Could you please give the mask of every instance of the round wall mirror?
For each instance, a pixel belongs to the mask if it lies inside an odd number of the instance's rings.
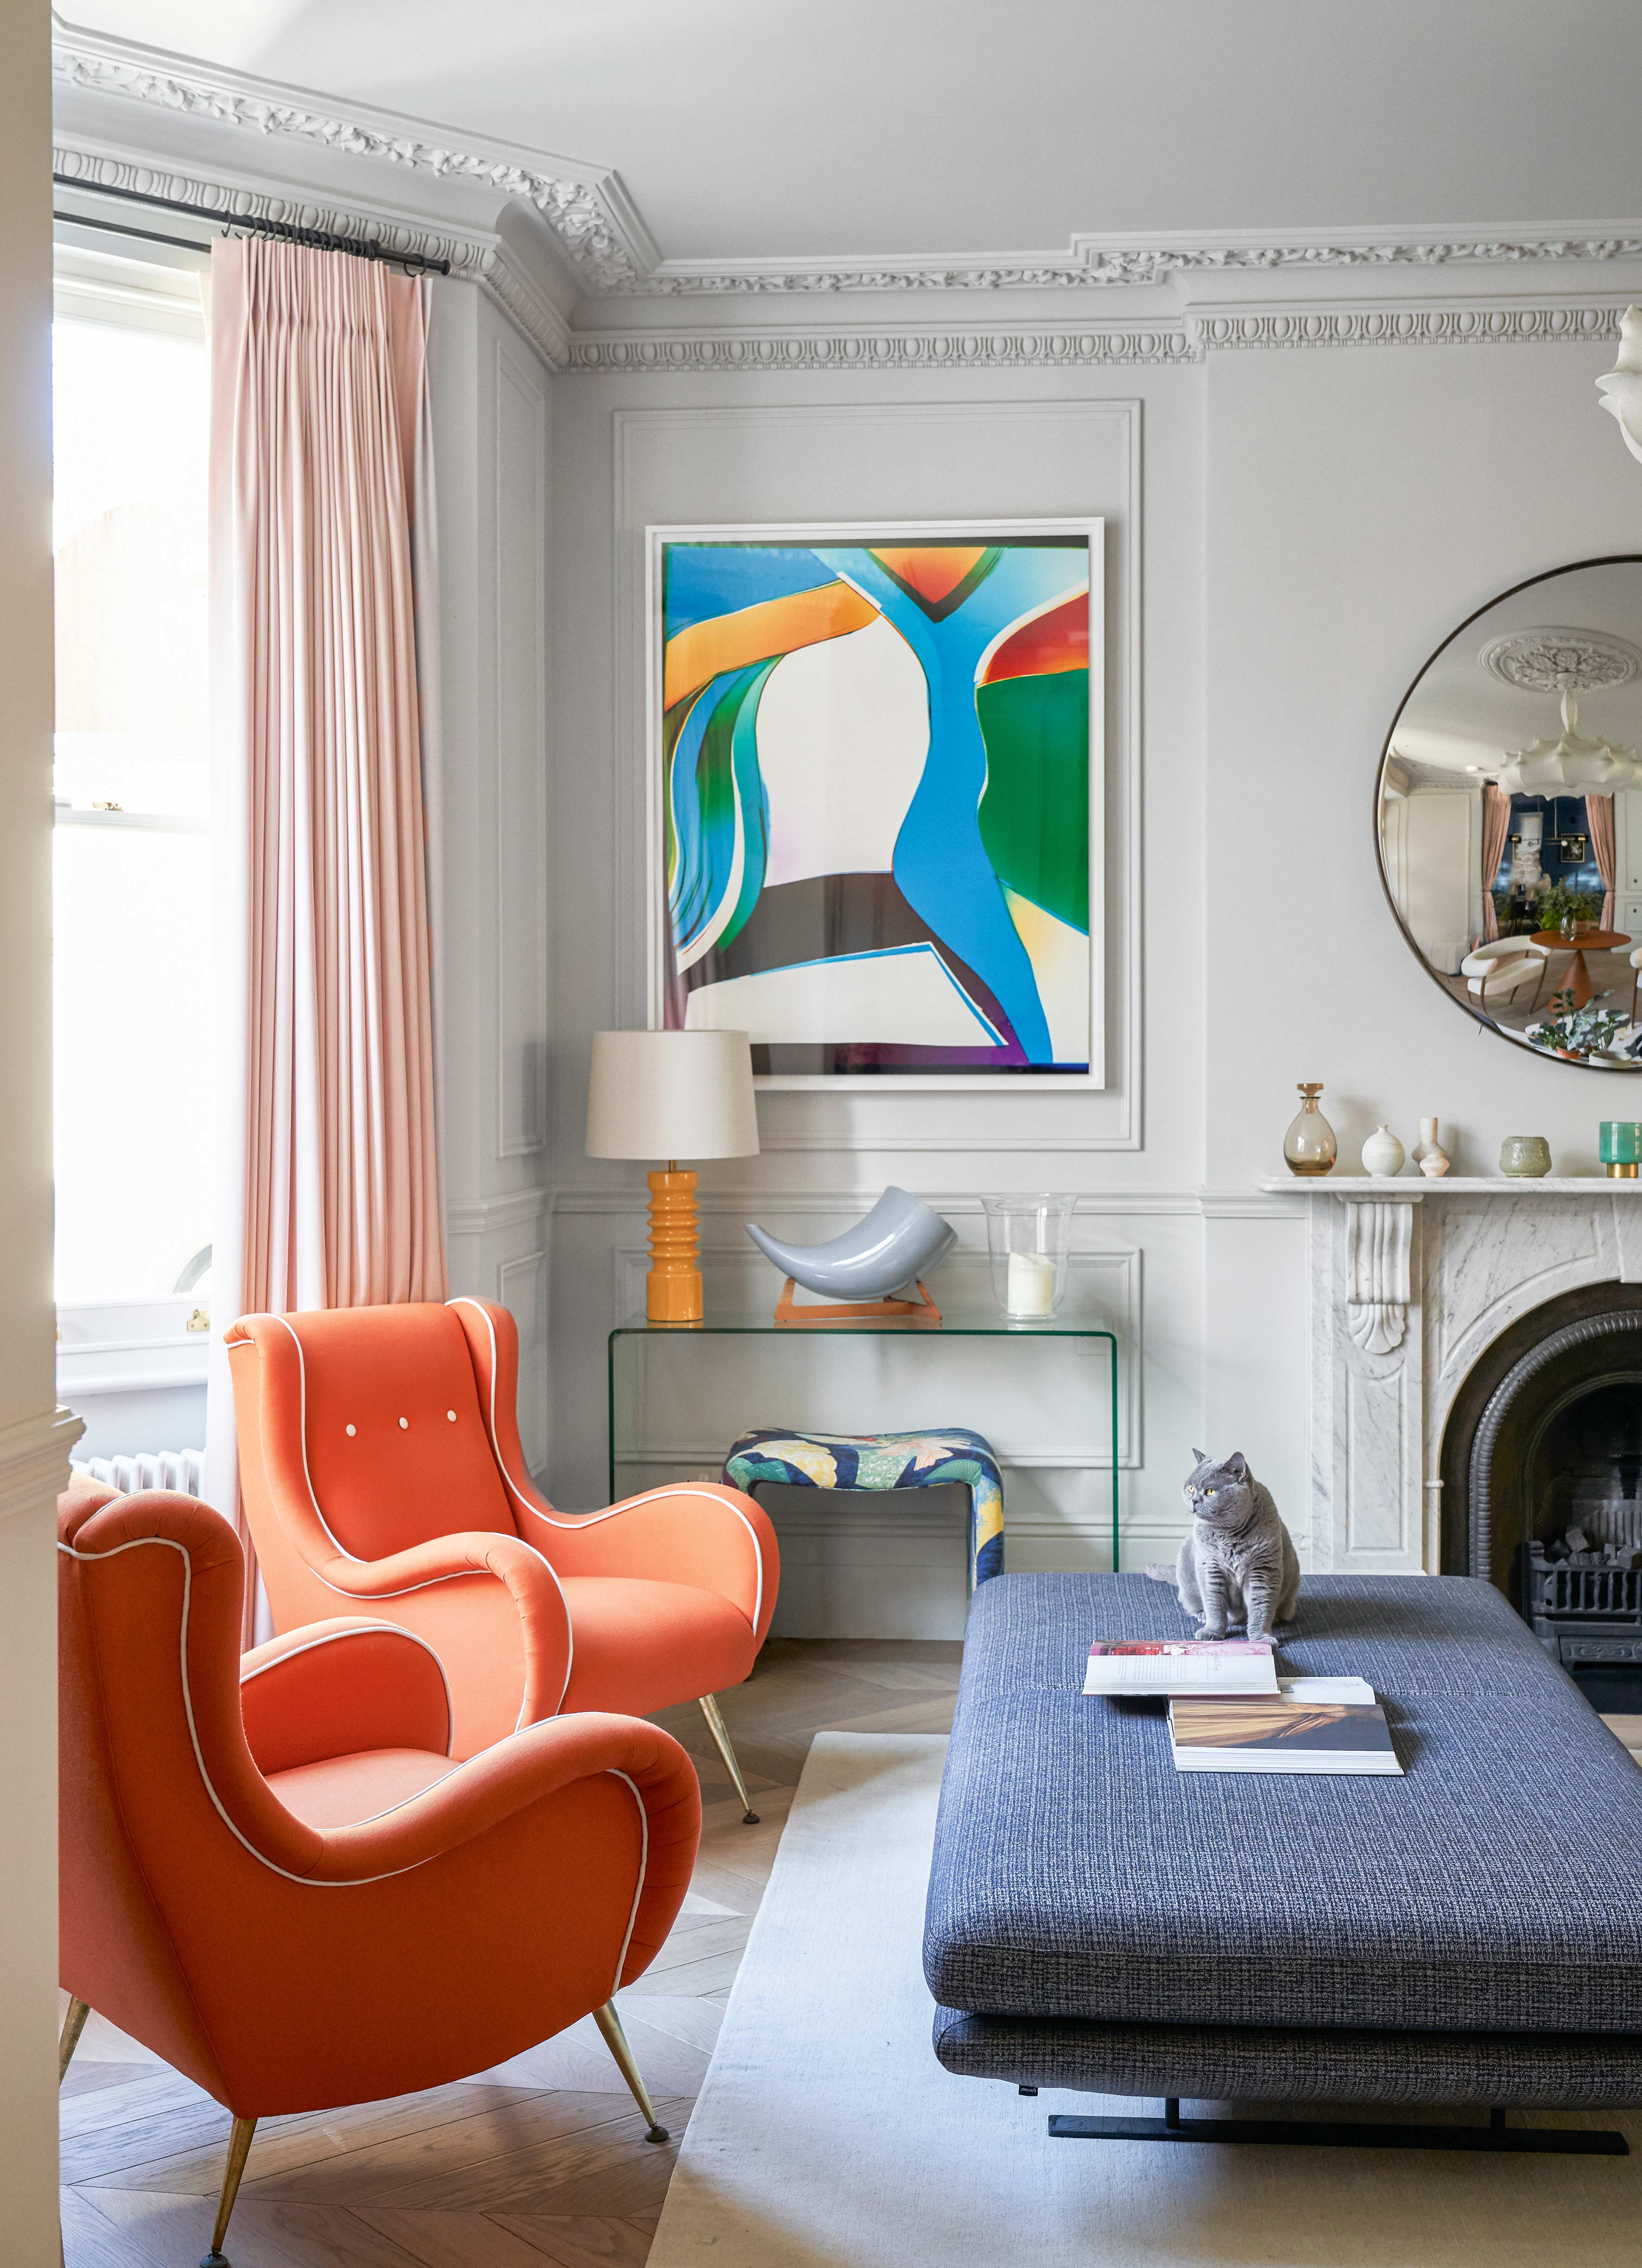
[[[1376,790],[1377,838],[1384,887],[1406,939],[1435,983],[1463,1010],[1517,1046],[1591,1069],[1642,1071],[1642,556],[1584,562],[1524,582],[1471,615],[1437,650],[1404,697],[1384,745]]]

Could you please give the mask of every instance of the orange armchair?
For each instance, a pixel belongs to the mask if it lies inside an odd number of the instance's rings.
[[[666,1486],[584,1517],[560,1515],[530,1483],[516,1427],[518,1332],[505,1308],[465,1297],[447,1302],[246,1316],[228,1330],[244,1501],[275,1623],[280,1630],[337,1613],[341,1602],[371,1609],[432,1644],[451,1678],[457,1756],[468,1756],[519,1727],[557,1714],[606,1709],[639,1715],[697,1699],[750,1822],[757,1820],[714,1696],[747,1678],[774,1614],[779,1555],[769,1518],[748,1496],[712,1484]]]
[[[450,1704],[438,1658],[413,1635],[384,1624],[334,1619],[238,1655],[244,1557],[230,1525],[195,1499],[157,1491],[122,1498],[85,1484],[60,1499],[61,1979],[72,1998],[61,2055],[64,2069],[92,2007],[192,2078],[232,2112],[235,2124],[210,2262],[217,2264],[254,2124],[261,2116],[333,2108],[435,2086],[484,2070],[594,2012],[655,2139],[665,2139],[622,2036],[611,1995],[644,1970],[670,1929],[687,1889],[700,1830],[699,1788],[687,1753],[663,1730],[630,1719],[592,1713],[534,1726],[463,1764],[450,1756]]]

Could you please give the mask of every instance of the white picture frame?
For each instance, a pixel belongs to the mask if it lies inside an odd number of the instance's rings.
[[[670,928],[665,864],[663,562],[669,544],[887,546],[1069,538],[1088,544],[1087,690],[1088,1012],[1087,1066],[1074,1071],[1018,1064],[995,1070],[861,1071],[760,1074],[756,1084],[768,1091],[1023,1092],[1101,1090],[1106,1085],[1105,826],[1106,776],[1105,523],[1101,517],[998,519],[981,516],[959,519],[822,522],[659,524],[646,526],[644,606],[644,695],[646,1004],[649,1027],[661,1027],[666,1006]]]

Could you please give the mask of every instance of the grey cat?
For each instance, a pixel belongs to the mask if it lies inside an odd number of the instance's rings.
[[[1295,1549],[1270,1491],[1253,1476],[1241,1451],[1218,1464],[1194,1448],[1197,1463],[1184,1487],[1185,1500],[1194,1514],[1194,1528],[1182,1543],[1174,1569],[1152,1565],[1145,1572],[1154,1580],[1174,1584],[1183,1609],[1201,1622],[1201,1635],[1210,1639],[1226,1637],[1229,1624],[1245,1620],[1249,1639],[1269,1639],[1275,1626],[1293,1617],[1302,1579]]]

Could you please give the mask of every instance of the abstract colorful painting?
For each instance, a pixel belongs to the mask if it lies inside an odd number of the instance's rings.
[[[655,1022],[666,1028],[747,1029],[759,1074],[784,1079],[1099,1078],[1096,850],[1101,688],[1090,656],[1101,605],[1100,524],[1039,521],[870,529],[654,529],[651,530],[652,840],[657,946]]]

